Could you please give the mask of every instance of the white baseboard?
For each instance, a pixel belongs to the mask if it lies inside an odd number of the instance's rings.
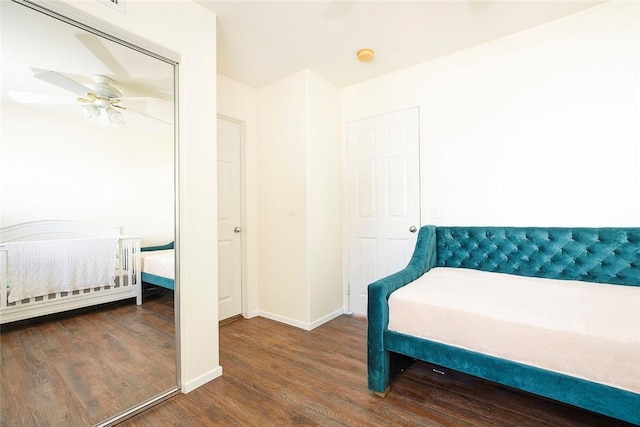
[[[186,394],[194,390],[212,380],[221,376],[222,376],[223,370],[221,366],[219,366],[214,369],[196,378],[189,381],[184,382],[181,387],[181,392]]]
[[[344,314],[344,309],[340,309],[332,313],[326,315],[310,324],[310,329],[308,330],[311,330],[325,323],[338,317],[343,314]]]
[[[242,316],[246,319],[250,319],[255,317],[260,316],[260,312],[258,311],[250,311],[252,312],[248,312],[246,315]]]
[[[306,330],[308,330],[308,324],[300,321],[283,316],[268,312],[264,311],[259,311],[258,314],[259,316],[282,323],[299,328]]]
[[[340,309],[323,317],[311,323],[303,322],[283,316],[268,312],[263,311],[259,311],[258,315],[262,317],[292,326],[305,330],[309,331],[339,316],[343,314],[344,310]]]

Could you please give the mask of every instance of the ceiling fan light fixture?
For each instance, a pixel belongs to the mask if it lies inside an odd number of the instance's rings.
[[[109,118],[109,122],[113,124],[122,124],[123,122],[123,117],[122,113],[118,111],[114,108],[113,107],[109,107],[105,109],[105,113],[108,117]]]
[[[373,49],[368,48],[364,48],[364,49],[359,50],[356,55],[359,61],[362,62],[367,62],[371,61],[374,57],[375,53]]]
[[[92,104],[88,104],[90,105],[83,105],[80,110],[80,112],[82,116],[85,121],[90,121],[95,117],[99,115],[100,113],[99,109],[94,105]]]

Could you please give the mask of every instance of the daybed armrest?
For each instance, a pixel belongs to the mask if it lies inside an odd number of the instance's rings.
[[[387,389],[389,382],[389,366],[388,353],[384,351],[383,334],[388,325],[389,318],[388,299],[391,293],[401,287],[415,280],[436,265],[436,226],[423,226],[420,230],[414,251],[411,260],[405,269],[372,283],[368,287],[368,351],[369,389],[382,394]]]

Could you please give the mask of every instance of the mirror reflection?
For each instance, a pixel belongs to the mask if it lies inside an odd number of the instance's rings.
[[[0,2],[2,54],[1,76],[0,237],[0,410],[3,426],[50,425],[83,426],[95,424],[176,387],[174,297],[175,196],[174,191],[174,64],[80,28],[15,2]]]

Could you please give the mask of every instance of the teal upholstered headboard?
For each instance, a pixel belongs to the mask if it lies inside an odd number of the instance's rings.
[[[455,267],[536,277],[640,286],[640,228],[553,228],[531,227],[436,227],[436,240],[437,244],[436,265],[443,267]]]

